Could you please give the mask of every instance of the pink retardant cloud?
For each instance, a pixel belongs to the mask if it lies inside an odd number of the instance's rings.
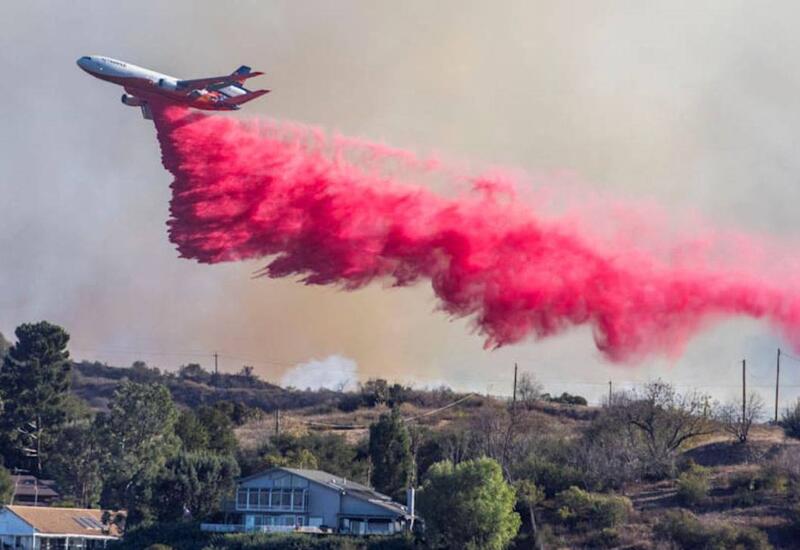
[[[726,239],[720,258],[717,235],[696,235],[657,254],[637,244],[635,232],[606,233],[601,240],[591,233],[592,223],[568,208],[563,216],[543,215],[529,201],[519,198],[508,175],[497,172],[471,178],[471,185],[454,196],[440,195],[400,174],[398,162],[412,171],[452,173],[438,161],[420,159],[412,153],[361,140],[326,137],[323,133],[300,126],[283,127],[267,121],[246,122],[169,107],[154,109],[164,165],[174,176],[169,234],[182,256],[206,263],[260,259],[268,262],[262,274],[271,278],[298,276],[308,285],[334,285],[349,291],[379,280],[400,286],[429,282],[442,310],[455,317],[469,317],[490,348],[550,336],[577,325],[591,325],[598,349],[612,361],[634,361],[653,354],[677,356],[691,337],[715,320],[741,315],[768,320],[796,345],[800,344],[800,280],[787,277],[780,281],[759,272],[756,265],[731,270],[741,252],[741,263],[759,254],[750,240]],[[646,217],[630,224],[646,235]],[[382,171],[375,168],[384,159],[393,169]]]

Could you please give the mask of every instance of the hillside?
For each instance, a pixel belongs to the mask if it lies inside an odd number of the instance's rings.
[[[190,409],[227,400],[262,410],[234,428],[243,475],[274,464],[317,467],[364,483],[369,481],[369,464],[365,452],[370,426],[392,407],[397,407],[411,435],[420,484],[432,463],[445,458],[456,462],[485,454],[499,460],[510,479],[531,479],[543,492],[544,499],[537,505],[540,538],[551,548],[793,548],[800,517],[795,504],[800,494],[800,441],[787,437],[779,426],[755,423],[744,443],[735,442],[715,419],[706,420],[707,431],[678,446],[669,461],[675,467],[655,476],[642,469],[647,453],[645,442],[632,435],[620,411],[630,414],[647,401],[634,401],[611,408],[559,403],[540,397],[511,406],[506,400],[471,394],[458,394],[448,389],[417,390],[380,380],[367,381],[357,392],[310,391],[281,388],[244,374],[216,376],[191,367],[176,374],[163,373],[140,364],[124,369],[93,363],[77,363],[73,371],[73,392],[100,411],[123,380],[159,382],[167,386],[179,407]],[[525,507],[517,505],[524,524],[514,548],[528,548],[530,528]],[[656,415],[674,414],[659,406],[650,412]],[[617,511],[610,516],[595,515],[606,508]]]
[[[119,384],[126,380],[137,382],[156,382],[166,385],[177,405],[186,408],[194,408],[201,405],[209,405],[221,401],[233,401],[268,412],[278,409],[290,409],[315,405],[332,399],[335,392],[288,390],[261,380],[251,374],[210,374],[194,364],[182,368],[178,373],[164,372],[137,362],[132,367],[117,367],[95,362],[74,362],[72,372],[72,392],[86,401],[94,409],[103,410]]]

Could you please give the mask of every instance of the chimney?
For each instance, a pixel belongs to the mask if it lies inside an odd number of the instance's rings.
[[[406,506],[409,514],[411,518],[409,525],[409,530],[413,530],[415,511],[415,490],[412,486],[406,489]]]

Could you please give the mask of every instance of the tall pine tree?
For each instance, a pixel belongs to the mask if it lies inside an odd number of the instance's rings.
[[[414,459],[411,450],[411,441],[410,436],[397,408],[393,408],[390,414],[382,414],[378,421],[370,426],[369,453],[372,463],[371,482],[375,489],[396,499],[402,499],[406,488],[413,482]]]
[[[0,420],[3,452],[7,465],[32,468],[38,475],[49,446],[66,417],[65,402],[69,390],[71,365],[67,348],[69,335],[59,326],[43,321],[38,323],[24,324],[15,329],[17,341],[5,354],[0,372],[0,387],[4,408]]]

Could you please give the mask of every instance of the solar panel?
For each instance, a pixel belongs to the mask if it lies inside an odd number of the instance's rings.
[[[80,526],[86,529],[93,529],[102,530],[103,525],[94,518],[89,516],[82,516],[74,519]]]

